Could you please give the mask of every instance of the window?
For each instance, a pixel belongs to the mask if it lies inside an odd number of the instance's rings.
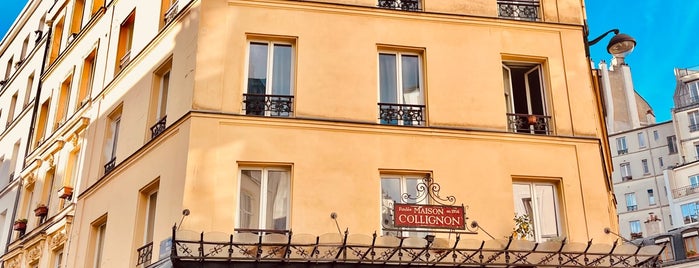
[[[396,9],[412,11],[420,11],[421,9],[421,5],[420,0],[378,0],[378,7],[390,9]]]
[[[402,237],[407,237],[411,236],[416,237],[421,234],[417,232],[410,232],[417,229],[406,228],[403,230],[397,229],[394,225],[394,204],[403,202],[402,195],[407,194],[413,197],[417,196],[417,185],[422,181],[425,174],[417,175],[395,175],[383,174],[381,177],[381,211],[382,215],[381,224],[383,232],[383,235],[390,235]],[[429,200],[426,198],[419,201],[419,204],[428,204]],[[410,203],[416,203],[415,200],[406,200]]]
[[[44,176],[44,182],[40,193],[40,202],[46,205],[50,208],[52,204],[52,196],[54,184],[55,177],[55,168],[50,168],[52,169],[47,170]],[[42,217],[40,220],[42,221],[49,217]],[[34,209],[33,207],[29,209]],[[51,212],[51,209],[48,210]]]
[[[690,132],[694,132],[698,130],[699,130],[699,112],[697,111],[693,111],[688,113],[689,125]]]
[[[7,66],[4,79],[5,81],[9,80],[10,76],[12,73],[13,56],[12,58],[11,56],[7,63]]]
[[[150,128],[151,132],[151,138],[155,138],[165,130],[166,125],[167,103],[169,89],[171,85],[171,78],[172,59],[168,59],[154,74],[154,83],[151,95],[151,124],[155,124]]]
[[[50,104],[50,99],[47,99],[41,106],[39,114],[39,117],[37,121],[37,126],[35,135],[34,144],[35,147],[43,143],[46,134],[46,130],[48,122],[48,116]]]
[[[539,0],[497,0],[498,8],[498,13],[499,17],[504,18],[520,20],[528,20],[535,21],[539,19]]]
[[[665,238],[659,238],[655,240],[655,244],[661,247],[664,243],[666,245],[660,255],[660,259],[664,262],[666,262],[674,260],[674,255],[672,243],[670,236]]]
[[[676,143],[676,136],[674,135],[667,137],[668,147],[669,154],[676,154],[678,151]]]
[[[542,68],[540,64],[536,64],[515,62],[506,62],[502,64],[503,72],[503,77],[504,91],[507,107],[508,123],[510,131],[514,132],[538,134],[549,134],[550,128],[549,124],[550,116],[547,115],[545,90],[544,86]]]
[[[690,103],[688,104],[691,104],[699,102],[699,81],[693,81],[687,83],[687,86],[689,90],[690,98]]]
[[[117,60],[116,65],[115,74],[120,72],[131,60],[131,54],[130,56],[132,45],[134,28],[135,18],[135,10],[133,10],[120,26],[119,35],[119,39],[117,49]]]
[[[640,221],[636,220],[634,221],[630,221],[629,223],[630,231],[632,239],[636,238],[634,236],[641,233],[641,226]]]
[[[695,153],[695,159],[699,159],[699,143],[694,143]]]
[[[648,163],[647,159],[642,159],[642,163],[643,173],[646,174],[650,174]]]
[[[425,125],[425,113],[422,64],[420,55],[415,53],[393,52],[379,52],[379,119],[381,124],[404,125]]]
[[[533,239],[538,242],[542,242],[550,239],[559,237],[560,233],[560,229],[558,205],[558,197],[556,188],[554,184],[546,183],[523,183],[517,182],[513,184],[513,196],[515,212],[516,216],[527,215],[531,221],[534,227],[534,235]]]
[[[27,52],[30,36],[28,35],[23,42],[21,52],[20,54],[19,61],[23,62],[26,58]]]
[[[61,44],[63,33],[63,29],[64,25],[65,17],[61,17],[55,25],[53,32],[52,39],[51,50],[49,60],[49,64],[52,64],[57,58],[60,53],[61,48]]]
[[[168,24],[174,18],[178,11],[178,5],[177,0],[161,0],[160,19],[160,28],[161,28]]]
[[[92,16],[96,16],[95,15],[104,5],[104,0],[92,0],[92,7],[91,12]]]
[[[14,121],[14,117],[17,101],[18,97],[18,93],[16,93],[11,97],[11,101],[10,106],[8,112],[7,123],[6,123],[8,127]]]
[[[73,12],[71,22],[71,38],[69,38],[69,43],[71,40],[70,39],[75,38],[75,37],[80,31],[82,27],[82,23],[85,6],[85,0],[75,0],[74,3]]]
[[[620,137],[616,139],[616,140],[618,155],[620,155],[628,153],[628,151],[625,137]]]
[[[90,225],[92,226],[90,244],[90,249],[89,253],[91,258],[87,259],[91,261],[87,266],[97,268],[103,267],[103,255],[106,235],[107,221],[107,216],[105,215]]]
[[[249,44],[247,89],[244,95],[244,110],[247,115],[282,116],[291,116],[293,111],[293,90],[294,82],[293,80],[294,72],[292,67],[293,63],[293,49],[291,43],[269,42],[262,42],[254,41]]]
[[[656,203],[654,195],[654,193],[653,189],[647,189],[649,204],[650,205],[655,205]]]
[[[693,258],[697,256],[698,248],[699,237],[695,234],[691,236],[685,237],[684,238],[684,234],[683,234],[686,253],[686,257],[689,258]]]
[[[699,219],[697,211],[699,208],[699,203],[695,202],[691,203],[690,203],[682,205],[681,206],[682,215],[684,224],[688,224],[692,223],[699,222]]]
[[[54,130],[58,128],[64,124],[68,116],[69,109],[68,109],[71,96],[72,80],[72,73],[62,82],[59,93],[54,125]]]
[[[654,130],[653,132],[654,140],[656,140],[656,142],[659,138],[659,134],[657,130]]]
[[[76,147],[70,154],[67,166],[65,170],[65,175],[62,179],[64,180],[56,187],[62,187],[66,186],[70,187],[74,187],[78,180],[78,176],[80,172],[79,168],[80,158],[80,147]],[[65,204],[66,206],[65,202],[61,201],[61,209]]]
[[[34,81],[34,73],[33,73],[28,76],[27,84],[25,90],[24,100],[23,104],[23,108],[27,107],[30,101],[31,94]]]
[[[664,166],[663,158],[661,157],[659,157],[658,160],[659,162],[659,166],[662,167]]]
[[[699,175],[694,175],[689,177],[690,185],[692,188],[696,188],[699,187]]]
[[[290,178],[288,169],[271,167],[261,168],[254,168],[241,168],[240,175],[238,221],[237,226],[243,229],[262,229],[287,230],[289,225]]]
[[[107,133],[108,135],[105,141],[105,146],[104,157],[105,161],[104,172],[105,175],[112,171],[115,166],[116,162],[116,152],[118,141],[120,128],[121,114],[121,107],[119,107],[109,116],[107,124]]]
[[[646,146],[645,136],[644,136],[643,132],[638,132],[640,133],[637,133],[639,148],[645,148]]]
[[[628,193],[626,194],[625,195],[626,203],[627,207],[627,211],[634,211],[638,209],[636,200],[635,193]]]
[[[148,244],[153,242],[153,238],[155,227],[156,212],[157,206],[158,194],[159,180],[157,180],[153,183],[152,183],[141,190],[140,195],[141,196],[139,212],[140,212],[139,218],[142,223],[143,230],[142,237],[138,237],[138,241],[142,241],[141,245],[136,245],[140,248]],[[151,259],[142,260],[146,266],[150,264]]]
[[[59,249],[54,251],[53,254],[53,266],[51,267],[58,268],[63,268],[62,263],[63,265],[63,248],[61,248]]]
[[[630,165],[630,163],[621,163],[620,166],[622,181],[632,180],[632,175]]]
[[[81,78],[80,82],[76,104],[76,110],[82,107],[88,103],[94,82],[95,68],[95,60],[97,49],[95,48],[84,60],[82,68]]]

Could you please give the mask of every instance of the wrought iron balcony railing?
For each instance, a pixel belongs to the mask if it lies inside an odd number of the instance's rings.
[[[631,240],[632,239],[636,239],[643,238],[643,233],[641,232],[634,232],[630,233]]]
[[[699,130],[699,124],[690,124],[689,127],[690,132],[694,132]]]
[[[145,267],[151,263],[153,246],[153,242],[150,242],[145,245],[137,249],[137,255],[138,257],[136,266],[141,265],[143,264]]]
[[[380,124],[398,125],[425,126],[425,105],[405,104],[383,103],[378,103]]]
[[[626,148],[622,149],[618,149],[617,151],[618,155],[628,154],[626,153],[628,153],[628,149]]]
[[[551,116],[541,115],[521,114],[509,113],[507,114],[508,120],[508,131],[516,133],[526,133],[535,134],[548,135],[552,134],[550,128],[550,124]]]
[[[675,199],[691,195],[697,193],[699,193],[699,186],[695,185],[688,185],[690,186],[686,186],[678,188],[672,189],[672,195]]]
[[[178,8],[178,1],[176,0],[170,6],[166,12],[163,19],[164,19],[165,24],[167,24],[171,22],[175,17],[178,13],[179,9]]]
[[[116,162],[116,158],[112,158],[111,160],[104,165],[104,175],[106,175],[110,173],[115,167]]]
[[[629,181],[633,179],[632,175],[625,175],[627,176],[622,176],[622,181]]]
[[[151,132],[151,139],[153,139],[160,135],[166,128],[166,117],[168,116],[165,116],[161,119],[155,124],[150,128]]]
[[[497,0],[499,17],[504,18],[522,20],[528,20],[535,21],[539,19],[539,7],[540,5],[539,0]]]
[[[632,206],[627,206],[627,211],[636,211],[638,209],[637,205],[630,205]]]
[[[250,94],[246,93],[243,100],[244,106],[244,110],[247,115],[274,116],[281,117],[288,117],[293,115],[293,100],[294,96],[290,95],[278,95],[256,94]]]
[[[420,0],[378,0],[378,4],[377,6],[381,8],[394,9],[404,10],[409,11],[420,11],[421,9],[420,4]]]

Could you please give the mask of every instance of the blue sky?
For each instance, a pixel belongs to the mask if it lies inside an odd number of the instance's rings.
[[[678,67],[683,68],[699,66],[699,55],[694,48],[696,47],[694,33],[699,25],[699,0],[586,0],[588,21],[591,39],[605,32],[610,29],[617,28],[622,32],[633,36],[637,42],[637,48],[627,57],[626,61],[631,68],[635,89],[653,106],[658,122],[670,119],[670,110],[674,104],[672,98],[675,86],[673,68]],[[3,36],[25,4],[25,0],[4,0],[0,9],[0,35]],[[611,37],[610,35],[591,48],[592,59],[597,63],[601,60],[608,60],[612,57],[606,52],[606,45]]]

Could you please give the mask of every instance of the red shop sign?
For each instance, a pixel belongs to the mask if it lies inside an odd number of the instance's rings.
[[[464,206],[427,205],[405,204],[394,203],[394,227],[409,227],[413,228],[417,227],[424,228],[461,229],[465,229],[465,225]]]

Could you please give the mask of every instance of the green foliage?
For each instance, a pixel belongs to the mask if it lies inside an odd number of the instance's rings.
[[[515,214],[513,219],[515,223],[515,228],[513,228],[513,234],[512,234],[514,239],[525,239],[534,235],[534,231],[532,222],[528,215],[524,214],[520,215]]]

